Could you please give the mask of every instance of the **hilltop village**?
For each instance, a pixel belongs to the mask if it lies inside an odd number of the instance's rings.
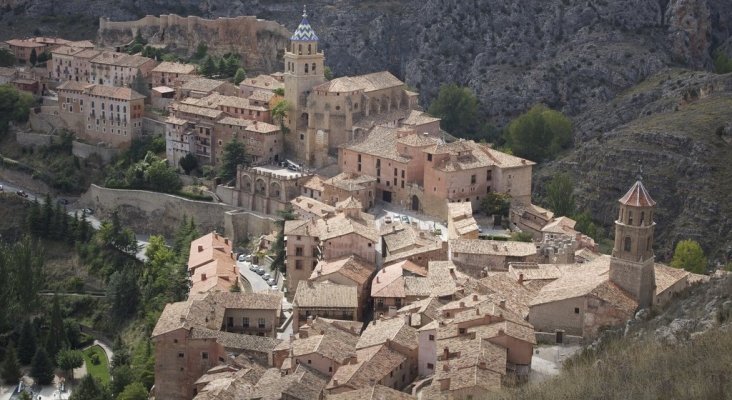
[[[164,400],[287,399],[480,399],[506,385],[515,385],[531,380],[537,346],[588,343],[609,327],[622,326],[641,309],[664,304],[679,292],[706,277],[657,263],[653,251],[656,203],[642,179],[627,183],[627,193],[618,200],[614,216],[614,243],[611,254],[601,254],[594,240],[575,229],[576,222],[532,203],[532,161],[504,153],[484,143],[455,138],[419,105],[418,94],[388,71],[326,79],[326,60],[319,38],[304,13],[283,54],[284,70],[245,78],[238,83],[201,76],[198,67],[95,46],[92,42],[39,37],[6,41],[8,48],[21,63],[48,53],[47,68],[0,68],[0,82],[44,97],[44,103],[31,112],[31,127],[40,131],[70,130],[79,141],[102,152],[128,149],[136,138],[154,133],[163,134],[168,165],[177,169],[191,154],[199,165],[217,167],[224,163],[227,144],[243,142],[248,158],[228,180],[221,180],[209,191],[226,208],[206,208],[200,220],[224,221],[190,243],[188,299],[166,305],[151,334],[155,356],[153,398]],[[499,193],[511,200],[505,228],[474,214],[486,197]],[[96,195],[81,198],[98,210],[114,208]],[[272,266],[280,246],[282,271]],[[529,241],[517,241],[511,232],[524,232]],[[108,196],[124,199],[121,189]]]

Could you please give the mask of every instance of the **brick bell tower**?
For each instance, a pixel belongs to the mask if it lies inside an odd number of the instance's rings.
[[[289,106],[288,114],[285,122],[290,132],[285,138],[286,150],[307,163],[312,145],[306,136],[306,132],[309,124],[308,119],[307,100],[312,88],[325,82],[324,67],[324,53],[318,49],[319,39],[309,22],[307,18],[307,11],[304,7],[301,22],[290,39],[290,45],[285,52],[284,56],[285,70],[284,74],[285,98]]]
[[[653,244],[653,239],[655,224],[653,220],[653,215],[656,203],[651,197],[639,178],[626,194],[619,200],[620,206],[618,218],[615,222],[615,231],[614,246],[609,271],[611,281],[632,295],[638,303],[640,308],[647,308],[652,306],[655,300],[655,280]]]

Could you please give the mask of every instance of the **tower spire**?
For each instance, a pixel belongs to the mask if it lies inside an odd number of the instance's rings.
[[[303,11],[302,18],[307,18],[307,14],[306,5],[303,5]]]
[[[639,172],[637,178],[638,181],[642,181],[643,177],[642,178],[643,171],[643,167],[642,160],[638,160],[639,168]]]

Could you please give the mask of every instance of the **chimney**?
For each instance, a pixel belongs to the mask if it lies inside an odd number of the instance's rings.
[[[333,386],[338,386],[338,384],[339,384],[337,379],[333,379]]]
[[[202,281],[206,281],[207,277],[205,273],[204,273],[202,274],[201,275],[201,279]]]
[[[224,238],[224,241],[227,246],[229,243],[229,242],[228,238]]]
[[[525,274],[521,273],[519,275],[518,281],[519,285],[523,285],[524,279],[524,275]]]
[[[473,301],[478,301],[478,296],[477,294],[473,294]]]
[[[202,245],[198,245],[198,252],[203,252],[203,247]]]
[[[480,311],[478,307],[475,308],[476,314],[476,315],[480,315]]]
[[[505,309],[506,303],[507,302],[503,299],[502,298],[499,302],[499,307]]]
[[[311,324],[313,321],[313,317],[314,316],[311,315],[307,316],[307,320],[308,324]]]
[[[411,315],[409,314],[404,314],[404,321],[406,325],[410,325],[411,323]]]
[[[492,246],[494,251],[498,251],[498,246],[497,244],[493,244]]]
[[[214,231],[213,234],[215,239],[218,239],[219,238],[217,233]]]
[[[485,361],[481,361],[478,363],[478,367],[481,369],[487,369]]]
[[[501,327],[498,331],[498,335],[501,336],[505,335],[505,330],[502,328]]]

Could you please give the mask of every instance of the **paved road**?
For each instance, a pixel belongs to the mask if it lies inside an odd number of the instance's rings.
[[[250,263],[246,262],[241,262],[237,261],[237,265],[239,269],[240,274],[242,278],[249,282],[251,288],[254,293],[263,292],[267,292],[271,290],[270,286],[267,283],[262,277],[249,269]]]

